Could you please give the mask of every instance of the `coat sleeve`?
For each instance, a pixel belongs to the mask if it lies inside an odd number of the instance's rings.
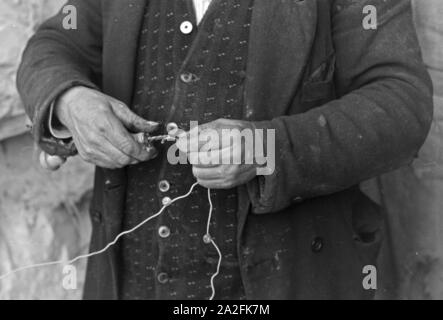
[[[72,142],[68,142],[54,138],[50,133],[47,123],[48,113],[51,103],[62,93],[72,87],[81,85],[92,88],[100,87],[102,46],[102,33],[101,0],[71,0],[64,6],[65,10],[61,9],[59,13],[42,24],[30,40],[23,54],[22,62],[19,68],[17,78],[17,85],[27,113],[33,123],[33,134],[35,139],[46,152],[63,156],[69,156],[76,152]],[[77,29],[65,29],[66,23],[71,18],[76,19]]]
[[[369,179],[411,163],[416,156],[428,133],[433,116],[432,95],[432,84],[423,62],[412,19],[410,0],[333,0],[332,29],[336,58],[335,83],[338,99],[302,114],[282,117],[254,124],[260,129],[276,129],[276,170],[272,175],[260,177],[252,181],[247,187],[254,213],[262,214],[280,211],[297,202],[342,191]],[[365,15],[362,11],[367,4],[377,8],[378,24],[376,30],[364,30],[362,21]]]

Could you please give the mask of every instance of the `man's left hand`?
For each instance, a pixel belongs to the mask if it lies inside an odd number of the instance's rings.
[[[185,134],[180,135],[177,145],[180,151],[186,153],[190,162],[193,166],[193,173],[200,185],[207,188],[214,189],[229,189],[237,187],[246,183],[256,177],[257,173],[257,165],[255,165],[254,150],[254,127],[252,123],[244,121],[223,119],[220,119],[192,129]],[[238,133],[243,133],[253,139],[242,139],[242,134]]]

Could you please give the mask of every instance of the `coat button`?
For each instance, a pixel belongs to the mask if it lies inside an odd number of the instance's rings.
[[[168,206],[172,201],[173,200],[169,197],[164,197],[162,200],[163,207],[164,206]]]
[[[185,21],[181,23],[180,27],[180,31],[184,34],[190,34],[193,30],[193,24],[189,21]]]
[[[158,232],[160,237],[164,239],[168,238],[171,234],[171,232],[169,228],[165,226],[162,226],[160,227]]]
[[[181,81],[187,84],[188,84],[192,83],[195,77],[192,73],[187,72],[180,75],[180,77]]]
[[[211,244],[213,240],[211,236],[208,234],[206,234],[205,236],[204,234],[203,241],[205,244]]]
[[[324,242],[322,238],[318,237],[312,241],[311,248],[314,253],[318,253],[321,252],[324,246]]]
[[[167,180],[163,180],[159,182],[159,190],[163,193],[168,192],[170,189],[170,184]]]
[[[171,136],[177,136],[179,133],[179,128],[177,124],[172,122],[167,124],[166,129],[167,133]]]
[[[159,273],[157,277],[157,279],[160,284],[164,284],[168,283],[169,279],[168,274],[164,273]]]
[[[93,210],[92,213],[92,219],[95,223],[99,223],[99,225],[102,221],[102,216],[101,212],[100,212],[97,210]]]

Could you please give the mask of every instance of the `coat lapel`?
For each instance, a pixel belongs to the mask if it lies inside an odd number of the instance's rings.
[[[246,97],[245,118],[251,120],[263,120],[284,114],[287,107],[293,98],[304,71],[315,35],[317,20],[317,0],[255,0],[251,29],[246,88]]]
[[[104,31],[108,33],[103,39],[109,39],[110,43],[104,43],[106,56],[104,58],[103,65],[105,66],[107,75],[105,80],[110,79],[104,86],[105,92],[112,92],[112,96],[130,105],[132,101],[137,54],[139,39],[139,32],[142,25],[146,5],[149,0],[127,0],[123,1],[107,1],[105,6],[109,6],[105,9],[104,14],[109,16],[104,18],[107,24]]]
[[[139,33],[143,20],[145,8],[148,0],[126,0],[124,1],[104,1],[102,14],[104,23],[103,64],[104,71],[106,75],[103,80],[102,88],[105,93],[109,94],[130,106],[133,94],[134,81],[139,37]],[[103,174],[95,185],[104,185],[103,196],[105,223],[104,237],[97,244],[103,247],[113,240],[121,230],[126,191],[126,169],[116,170],[102,170]],[[101,276],[90,280],[85,290],[85,298],[94,298],[119,299],[118,275],[119,271],[119,261],[115,250],[109,250],[107,254],[103,256]],[[102,278],[108,279],[108,282],[96,282]],[[89,270],[88,275],[93,275]],[[111,186],[108,191],[107,185]]]

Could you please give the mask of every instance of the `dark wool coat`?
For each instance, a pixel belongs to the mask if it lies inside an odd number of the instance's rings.
[[[276,172],[259,183],[257,179],[239,189],[238,232],[239,262],[248,299],[347,299],[370,298],[374,293],[363,289],[363,266],[375,264],[381,240],[380,236],[382,221],[380,208],[361,193],[357,186],[360,182],[408,164],[414,159],[428,132],[432,117],[432,92],[430,80],[423,64],[412,21],[410,0],[256,0],[251,29],[243,119],[255,122],[258,127],[276,129],[277,141]],[[133,92],[137,44],[145,0],[71,0],[78,10],[78,30],[63,30],[61,13],[44,23],[29,42],[18,75],[18,86],[27,110],[34,123],[33,134],[43,149],[53,154],[68,155],[73,147],[50,138],[44,120],[50,103],[63,91],[76,85],[92,86],[130,105]],[[97,168],[94,195],[91,211],[93,226],[91,250],[101,249],[120,232],[125,195],[125,170],[110,171]],[[118,259],[112,250],[89,263],[85,295],[86,299],[113,299],[118,297]],[[362,23],[366,4],[376,6],[378,14],[378,30],[364,30]]]

